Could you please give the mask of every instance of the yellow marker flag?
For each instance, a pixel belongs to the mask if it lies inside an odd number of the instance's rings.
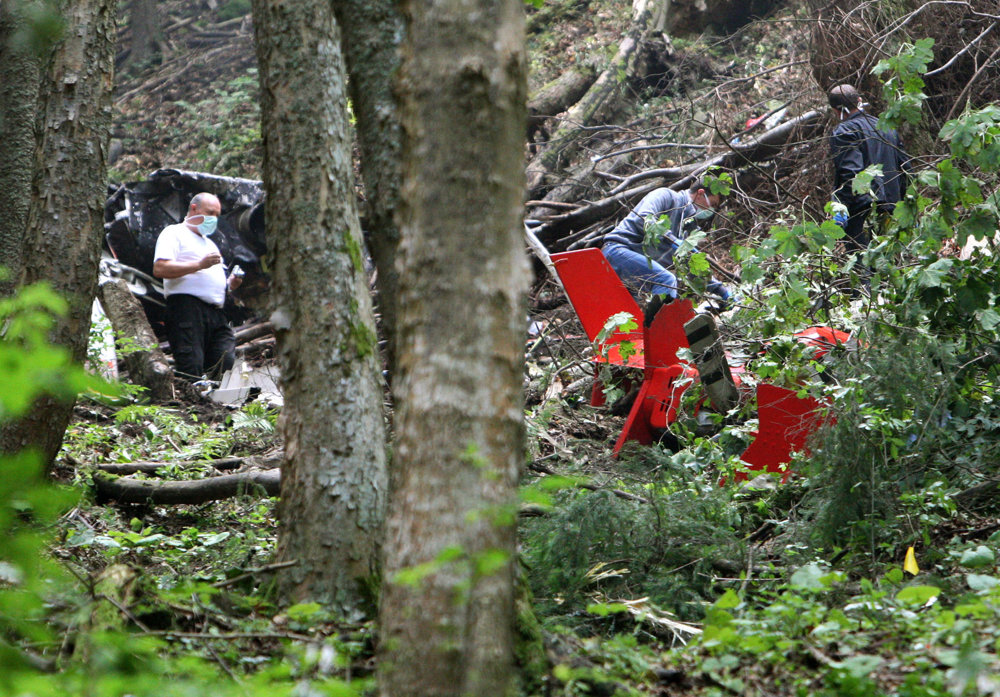
[[[903,570],[910,573],[915,576],[919,573],[919,567],[915,557],[914,548],[910,545],[906,553],[903,565]]]

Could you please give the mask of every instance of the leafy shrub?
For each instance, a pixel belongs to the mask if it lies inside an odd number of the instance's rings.
[[[580,610],[589,593],[600,591],[604,596],[630,598],[645,596],[685,618],[700,618],[700,605],[710,596],[712,569],[717,566],[732,572],[743,560],[743,543],[736,533],[741,521],[739,507],[731,505],[730,490],[719,487],[699,469],[684,466],[684,455],[673,456],[655,449],[644,450],[642,467],[650,476],[617,481],[606,490],[564,489],[558,493],[551,514],[523,523],[524,557],[536,597],[554,599],[561,614]],[[620,487],[646,501],[624,498],[609,489]]]

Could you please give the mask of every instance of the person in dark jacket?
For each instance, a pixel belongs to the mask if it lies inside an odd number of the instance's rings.
[[[830,137],[831,153],[835,170],[833,200],[847,207],[846,221],[842,214],[835,216],[835,220],[845,228],[849,248],[864,250],[870,241],[865,225],[874,203],[881,217],[890,215],[906,190],[910,168],[910,160],[896,131],[879,129],[877,117],[865,113],[863,100],[853,86],[845,84],[832,88],[828,94],[829,103],[839,120]],[[870,193],[854,194],[852,183],[855,177],[866,168],[876,164],[882,164],[882,175],[872,180]]]
[[[721,195],[708,193],[702,181],[697,180],[689,190],[680,192],[665,188],[659,188],[646,195],[632,211],[605,237],[602,252],[623,282],[632,290],[651,293],[661,301],[669,303],[678,296],[678,282],[675,274],[669,270],[675,253],[683,240],[698,226],[706,226],[714,216],[714,209],[721,203]],[[656,240],[647,234],[647,226],[657,222],[665,214],[669,221],[669,231]],[[706,288],[725,302],[730,298],[730,291],[720,282],[713,277]]]

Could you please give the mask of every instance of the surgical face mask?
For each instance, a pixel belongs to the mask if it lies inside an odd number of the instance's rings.
[[[192,219],[200,217],[202,218],[202,222],[196,226],[200,234],[204,236],[208,236],[212,234],[216,231],[218,219],[216,216],[196,215],[197,216],[192,216],[184,221],[187,222]]]
[[[700,222],[706,222],[714,217],[715,213],[714,209],[710,208],[700,208],[692,217],[696,220]]]

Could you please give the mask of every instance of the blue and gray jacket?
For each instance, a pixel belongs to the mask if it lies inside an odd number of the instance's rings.
[[[658,188],[645,196],[640,202],[604,239],[604,243],[614,242],[623,245],[636,252],[645,255],[665,267],[669,266],[678,245],[664,236],[655,247],[648,247],[645,242],[645,227],[647,219],[656,220],[666,213],[670,220],[670,232],[677,240],[682,240],[687,236],[688,232],[683,223],[697,212],[688,192],[679,192],[666,188]]]

